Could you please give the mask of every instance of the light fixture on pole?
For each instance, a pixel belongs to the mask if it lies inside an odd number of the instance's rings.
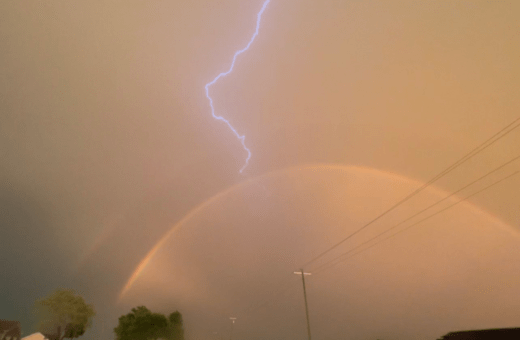
[[[232,324],[230,334],[230,340],[232,340],[232,337],[233,327],[237,318],[235,317],[230,317],[230,320],[232,320]]]
[[[302,268],[300,272],[294,272],[294,274],[301,275],[302,279],[303,287],[304,298],[306,314],[307,325],[308,339],[311,340],[311,335],[310,326],[309,315],[307,299],[306,295],[305,278],[304,280],[305,275],[311,275],[311,273],[306,273]]]

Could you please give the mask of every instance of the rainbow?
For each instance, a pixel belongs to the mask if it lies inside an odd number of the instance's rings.
[[[189,220],[210,205],[227,195],[248,185],[256,183],[267,178],[278,176],[295,171],[314,170],[312,171],[327,170],[351,171],[355,172],[372,173],[385,176],[395,181],[405,181],[413,183],[418,187],[423,186],[423,182],[408,178],[394,173],[366,167],[356,166],[348,166],[337,164],[314,164],[310,165],[292,167],[274,171],[246,180],[234,185],[227,189],[222,191],[210,198],[191,210],[166,233],[155,245],[140,262],[125,284],[118,297],[118,302],[120,302],[155,255],[167,241],[171,237]],[[513,233],[515,230],[497,217],[474,205],[465,201],[463,204],[473,209],[477,213],[484,214],[506,230]],[[450,193],[431,186],[429,189],[440,195],[445,196]],[[518,234],[514,233],[517,237]]]

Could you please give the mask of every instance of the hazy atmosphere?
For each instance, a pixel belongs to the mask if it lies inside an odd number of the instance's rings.
[[[73,1],[5,1],[0,2],[0,253],[0,319],[21,321],[23,336],[35,332],[34,301],[59,288],[72,288],[96,307],[92,328],[79,339],[113,339],[119,317],[140,304],[164,314],[179,310],[183,316],[187,340],[229,339],[234,316],[233,339],[304,339],[307,335],[301,276],[293,273],[301,268],[313,274],[305,277],[311,330],[314,339],[436,339],[451,331],[520,326],[520,173],[520,129],[514,129],[520,116],[520,1],[363,1],[311,0]],[[366,225],[513,122],[498,140],[372,224]],[[248,50],[238,56],[233,70],[209,88],[215,113],[230,121],[251,153],[251,158],[229,126],[213,117],[204,86],[230,68],[235,52],[244,48],[253,36],[259,12],[265,3],[258,34]],[[365,242],[391,228],[397,235],[372,247]],[[340,263],[330,262],[347,252]],[[420,211],[445,198],[426,212]],[[346,238],[338,247],[322,254]]]

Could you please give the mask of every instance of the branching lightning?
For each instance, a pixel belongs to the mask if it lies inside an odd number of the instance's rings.
[[[237,131],[231,124],[228,120],[221,116],[216,116],[213,104],[213,100],[209,94],[209,88],[217,82],[221,78],[228,75],[232,72],[234,68],[235,62],[238,56],[248,50],[254,41],[258,34],[262,15],[270,1],[271,0],[266,0],[257,16],[256,30],[246,47],[236,52],[234,55],[231,66],[227,72],[220,73],[214,80],[210,82],[205,85],[206,96],[208,99],[210,104],[212,117],[218,120],[224,122],[231,130],[240,141],[244,149],[248,155],[245,162],[244,166],[240,170],[240,174],[247,167],[252,154],[249,148],[245,144],[245,135],[240,135]]]

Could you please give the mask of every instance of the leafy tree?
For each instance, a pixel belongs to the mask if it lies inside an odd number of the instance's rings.
[[[39,322],[37,327],[39,331],[51,340],[62,340],[66,338],[72,339],[82,336],[91,325],[95,312],[93,306],[86,303],[84,299],[80,296],[75,294],[73,290],[58,289],[47,297],[36,301],[35,305],[35,309]]]
[[[70,325],[70,326],[66,328],[66,330],[64,338],[68,338],[73,339],[71,338],[76,338],[84,334],[86,330],[86,325],[84,324],[78,324],[74,325]]]
[[[181,313],[177,311],[171,313],[168,318],[169,324],[169,330],[167,339],[170,340],[184,340],[184,334],[183,321]]]
[[[157,340],[161,339],[170,340],[184,340],[184,332],[182,322],[182,315],[177,311],[170,314],[168,318],[162,314],[158,313],[153,313],[144,306],[133,308],[131,313],[124,315],[119,318],[119,324],[114,330],[117,340]]]

